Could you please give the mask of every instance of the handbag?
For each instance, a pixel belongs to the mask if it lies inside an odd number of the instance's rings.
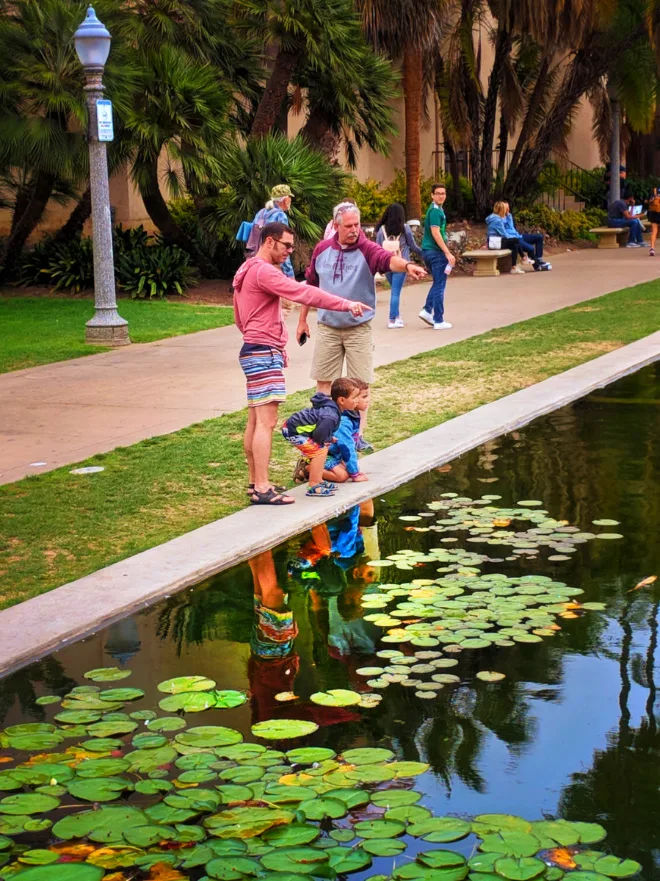
[[[495,250],[502,250],[502,236],[488,236],[488,249]]]

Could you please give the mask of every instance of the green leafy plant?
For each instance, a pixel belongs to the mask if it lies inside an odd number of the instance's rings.
[[[558,211],[542,204],[538,204],[526,209],[522,209],[516,213],[516,221],[518,226],[523,229],[539,229],[551,236],[560,240],[569,241],[593,238],[588,231],[593,227],[602,225],[606,217],[606,212],[599,209],[589,209],[581,212],[569,210],[565,211]]]
[[[52,285],[55,290],[66,290],[77,293],[93,285],[93,253],[91,240],[86,238],[75,238],[68,242],[57,243],[50,239],[37,244],[33,249],[25,254],[20,264],[18,276],[21,286],[40,285]]]
[[[188,287],[196,283],[195,271],[191,264],[190,255],[178,247],[159,243],[152,245],[148,245],[121,253],[116,258],[116,273],[119,286],[134,298],[161,298],[169,294],[183,295]]]

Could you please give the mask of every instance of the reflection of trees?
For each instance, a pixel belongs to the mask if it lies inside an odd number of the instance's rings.
[[[622,635],[619,657],[620,690],[619,697],[620,718],[617,730],[610,732],[607,749],[595,751],[592,767],[586,772],[575,774],[560,800],[560,814],[569,819],[598,819],[608,830],[608,845],[614,853],[631,857],[643,864],[645,878],[659,878],[660,874],[652,858],[660,846],[660,736],[655,715],[655,664],[658,641],[658,612],[660,603],[656,600],[652,603],[648,619],[649,639],[642,667],[631,655],[634,633],[630,613],[634,601],[627,599],[619,619]],[[631,677],[629,667],[633,668],[632,679],[639,685],[647,688],[646,715],[638,728],[631,728],[631,715],[629,704]]]
[[[0,727],[4,726],[6,716],[17,701],[23,717],[37,721],[45,720],[45,709],[35,703],[40,692],[62,696],[76,686],[76,681],[65,675],[63,666],[56,658],[51,656],[28,666],[15,673],[8,676],[0,682]],[[39,684],[44,689],[36,689]]]

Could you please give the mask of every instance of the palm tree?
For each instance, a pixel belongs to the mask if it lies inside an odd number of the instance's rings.
[[[420,185],[421,162],[420,133],[423,117],[424,97],[424,56],[437,48],[444,5],[444,0],[356,0],[356,5],[361,14],[365,32],[377,50],[383,50],[394,60],[402,60],[405,130],[405,160],[407,183],[407,213],[409,217],[420,218],[422,213]]]
[[[345,70],[351,71],[356,83],[359,76],[360,46],[356,38],[359,33],[359,21],[349,0],[236,0],[237,25],[253,36],[261,36],[265,44],[266,54],[271,60],[271,67],[264,91],[255,114],[250,133],[255,138],[264,137],[273,129],[283,108],[294,74],[306,63],[326,72]]]
[[[376,53],[365,44],[361,33],[356,31],[357,50],[361,57],[357,68],[349,69],[343,66],[332,72],[318,69],[313,64],[307,64],[296,77],[296,105],[301,112],[305,103],[308,109],[307,121],[301,132],[306,141],[332,161],[336,161],[340,146],[343,142],[349,167],[356,168],[358,149],[366,146],[386,156],[390,153],[392,137],[398,132],[393,121],[392,99],[396,94],[399,78],[388,59]],[[306,97],[304,103],[301,97],[303,90]]]

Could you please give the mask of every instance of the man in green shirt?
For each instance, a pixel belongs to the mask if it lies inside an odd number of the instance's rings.
[[[452,325],[444,320],[444,293],[447,280],[447,268],[455,265],[456,259],[449,249],[446,240],[446,218],[443,207],[447,194],[444,184],[432,184],[432,202],[425,216],[422,250],[423,258],[433,277],[433,283],[429,291],[424,308],[420,311],[419,316],[423,321],[437,330],[451,329]]]

